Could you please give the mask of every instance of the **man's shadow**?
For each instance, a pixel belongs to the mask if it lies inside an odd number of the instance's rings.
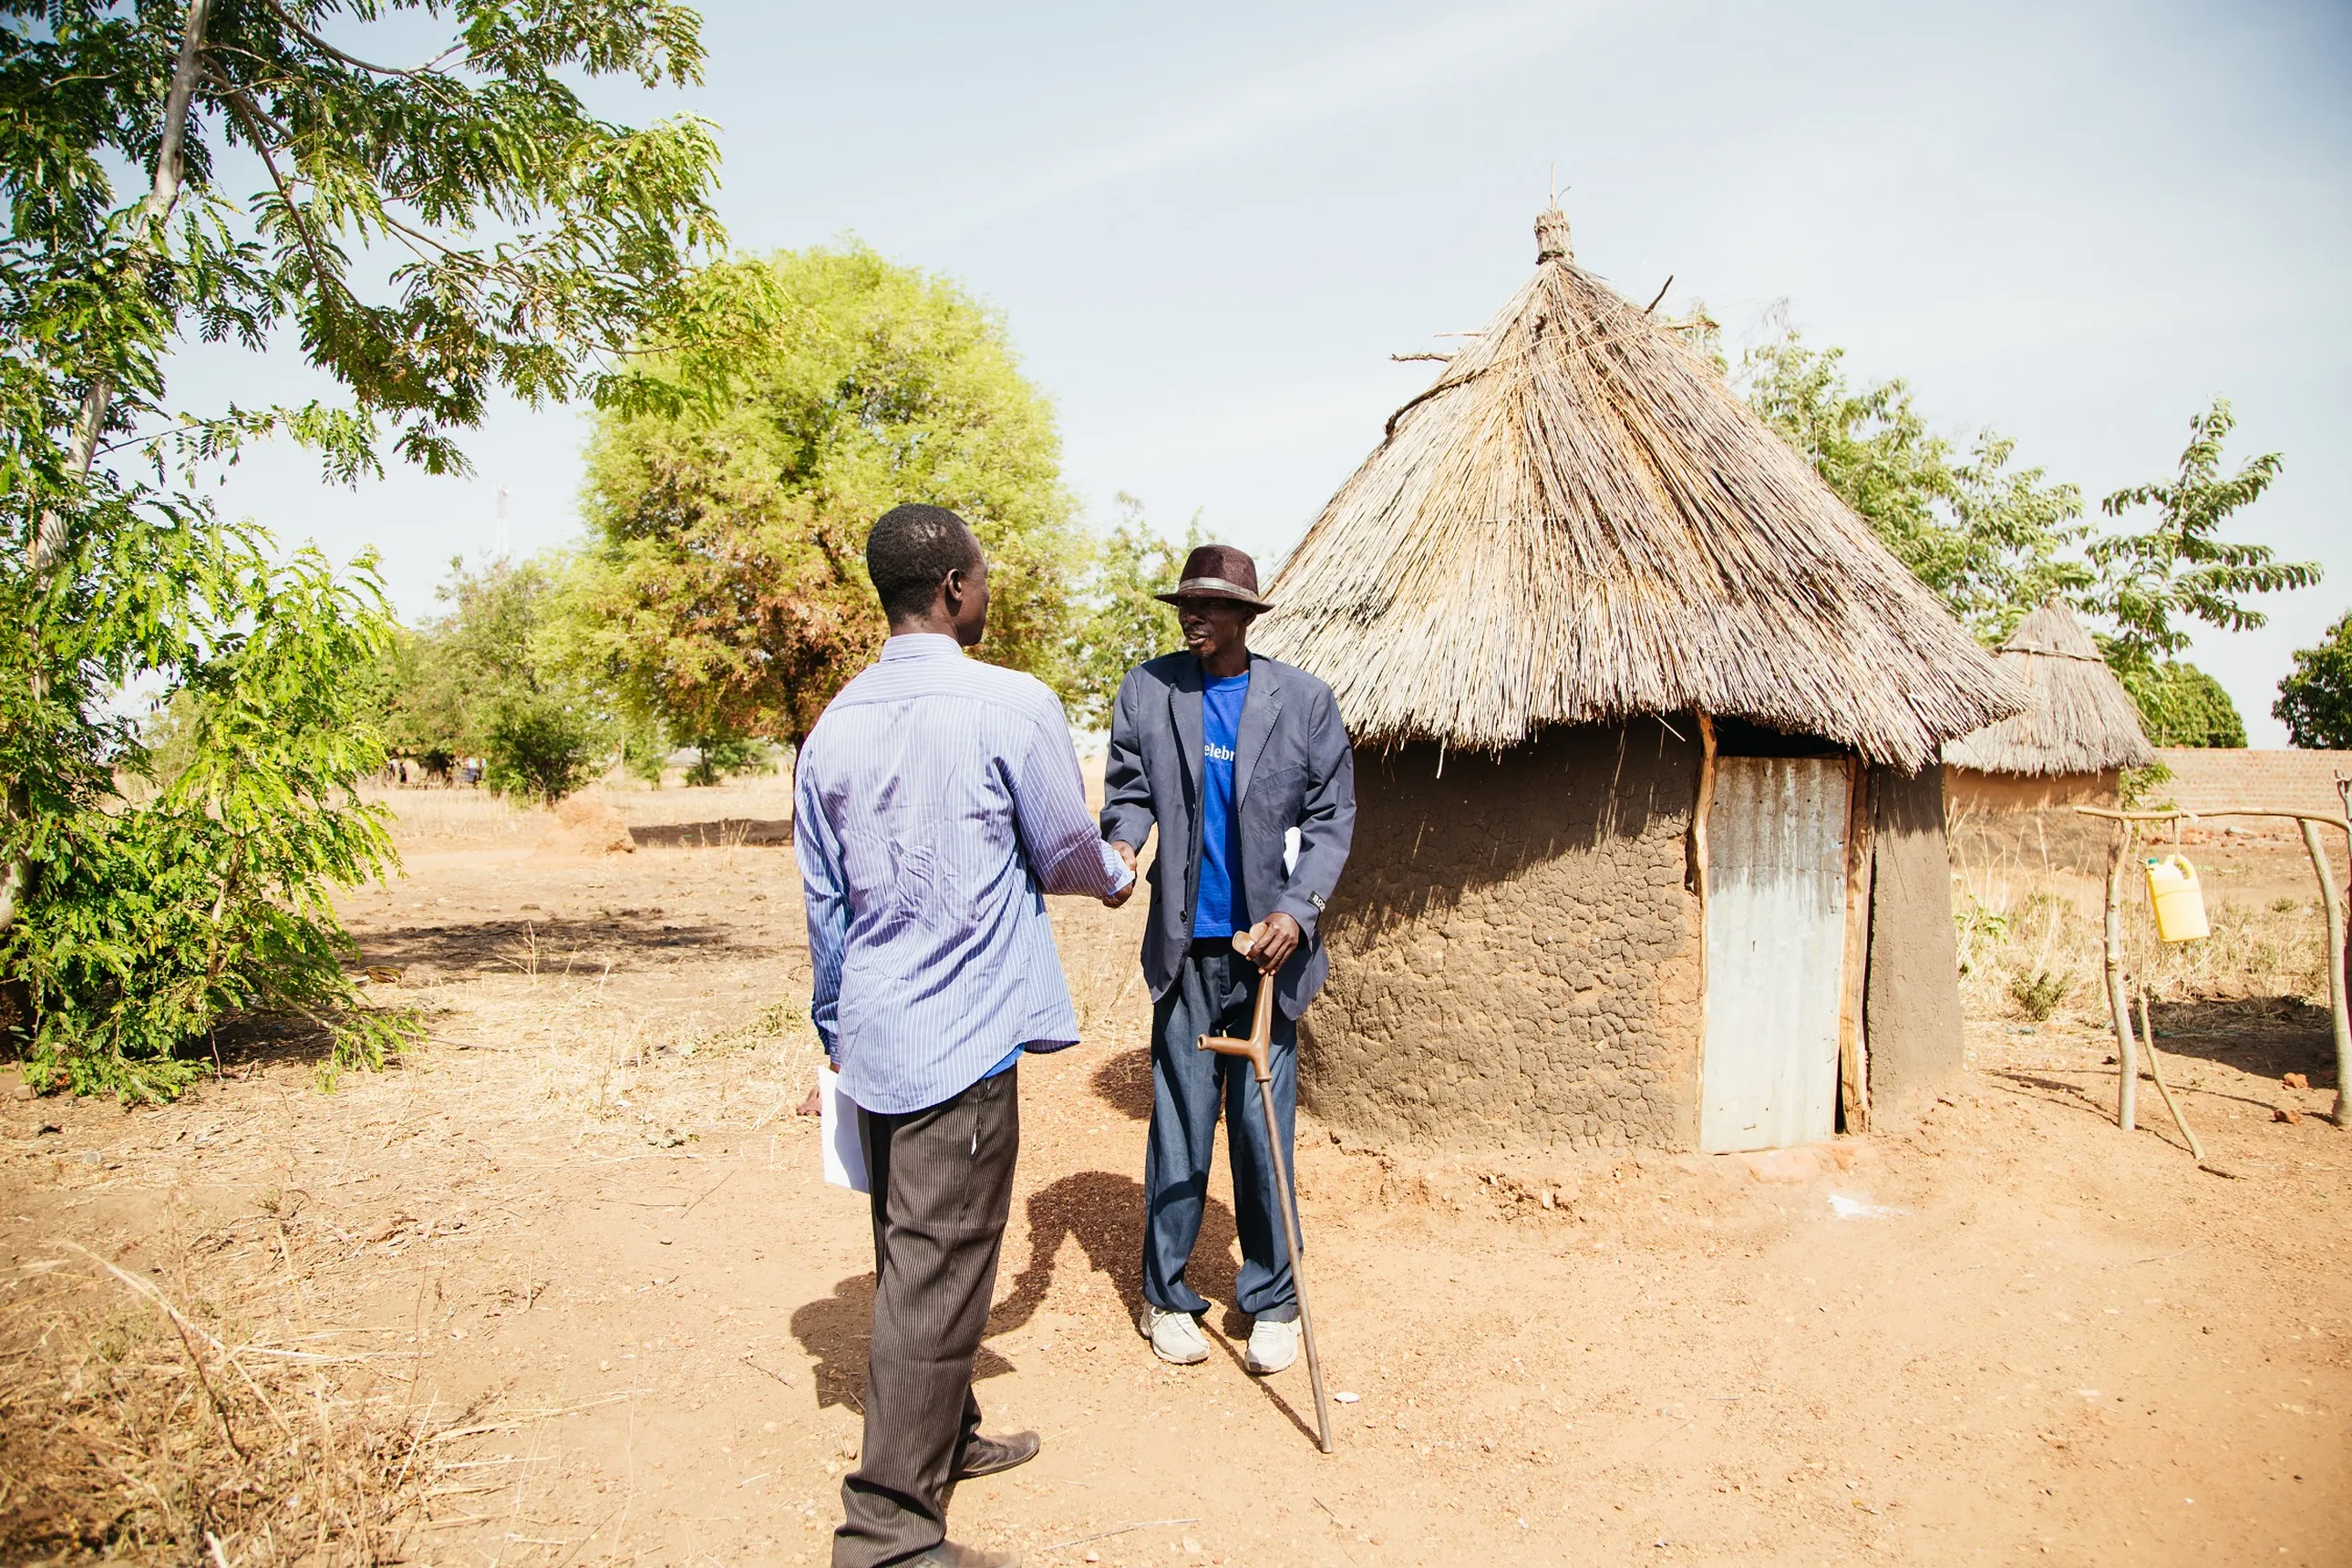
[[[1012,1332],[1030,1321],[1050,1289],[1055,1258],[1066,1239],[1075,1237],[1095,1271],[1110,1277],[1130,1322],[1140,1314],[1139,1269],[1143,1195],[1140,1182],[1098,1171],[1073,1174],[1031,1194],[1026,1205],[1030,1232],[1029,1259],[1015,1276],[1013,1293],[992,1309],[987,1335]],[[838,1281],[828,1298],[803,1304],[791,1319],[791,1331],[815,1363],[814,1376],[819,1407],[844,1405],[859,1411],[868,1354],[876,1278],[871,1271]],[[1143,1121],[1150,1112],[1152,1088],[1150,1052],[1138,1049],[1116,1053],[1094,1070],[1091,1086],[1103,1100],[1132,1120]],[[1213,1198],[1208,1202],[1191,1273],[1198,1289],[1230,1300],[1235,1270],[1229,1252],[1235,1235],[1231,1209]],[[975,1363],[975,1383],[1013,1370],[1003,1357],[983,1342]]]
[[[992,1310],[988,1332],[992,1335],[1011,1332],[1028,1323],[1047,1295],[1065,1241],[1075,1239],[1095,1272],[1108,1277],[1128,1320],[1133,1323],[1141,1312],[1140,1271],[1144,1191],[1140,1181],[1102,1171],[1087,1171],[1068,1175],[1030,1194],[1026,1206],[1029,1227],[1028,1259],[1014,1276],[1012,1291]],[[1231,1252],[1236,1234],[1231,1207],[1212,1196],[1205,1204],[1202,1227],[1187,1275],[1196,1289],[1213,1299],[1232,1300],[1236,1271]]]
[[[1141,1047],[1114,1052],[1094,1069],[1089,1083],[1097,1099],[1133,1121],[1148,1120],[1152,1109],[1153,1085],[1150,1050]]]
[[[789,1324],[793,1333],[814,1362],[812,1376],[819,1409],[843,1405],[860,1414],[869,1348],[876,1276],[870,1271],[838,1281],[829,1297],[806,1303],[795,1310]],[[977,1354],[973,1374],[975,1383],[1013,1370],[1000,1354],[982,1343]]]
[[[1085,1171],[1065,1177],[1031,1194],[1025,1206],[1029,1226],[1028,1258],[1013,1277],[1012,1290],[992,1309],[985,1333],[990,1338],[1012,1332],[1030,1323],[1050,1291],[1064,1243],[1074,1238],[1095,1273],[1108,1278],[1130,1324],[1141,1310],[1140,1269],[1144,1195],[1140,1181],[1102,1171]],[[830,1297],[801,1306],[791,1318],[791,1331],[815,1362],[814,1379],[819,1406],[844,1405],[861,1412],[876,1277],[869,1272],[838,1281]],[[1210,1196],[1187,1277],[1204,1296],[1231,1303],[1235,1290],[1235,1227],[1230,1205]],[[1223,1316],[1223,1336],[1210,1341],[1239,1363],[1233,1340],[1246,1334],[1249,1321],[1228,1305]],[[1010,1363],[983,1342],[974,1365],[974,1383],[1014,1370]],[[1313,1430],[1268,1381],[1254,1380],[1272,1404],[1309,1436]]]
[[[1136,1322],[1141,1311],[1140,1273],[1144,1192],[1139,1180],[1090,1170],[1067,1176],[1031,1194],[1027,1206],[1030,1229],[1029,1262],[1014,1276],[1013,1289],[991,1312],[989,1334],[1013,1332],[1032,1320],[1049,1290],[1064,1241],[1075,1238],[1095,1271],[1110,1279],[1129,1322]],[[1242,1359],[1234,1341],[1247,1335],[1250,1320],[1231,1306],[1235,1289],[1236,1230],[1231,1206],[1211,1194],[1204,1203],[1202,1222],[1187,1270],[1187,1279],[1205,1297],[1228,1303],[1223,1314],[1222,1335],[1209,1335],[1211,1344],[1240,1366]],[[1313,1428],[1268,1380],[1253,1378],[1263,1395],[1302,1433],[1313,1437]],[[1110,1098],[1104,1082],[1119,1064],[1116,1058],[1097,1072],[1096,1087]],[[1150,1082],[1147,1058],[1143,1079],[1147,1108]],[[1212,1173],[1213,1188],[1223,1169]],[[1151,1353],[1139,1345],[1137,1354]]]

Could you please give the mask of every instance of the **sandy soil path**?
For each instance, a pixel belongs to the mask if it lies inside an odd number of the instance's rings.
[[[1768,1160],[1647,1156],[1572,1161],[1350,1149],[1303,1117],[1299,1162],[1314,1296],[1339,1421],[1336,1456],[1316,1454],[1304,1366],[1262,1384],[1243,1373],[1234,1341],[1199,1369],[1160,1367],[1132,1329],[1147,1071],[1131,956],[1140,913],[1056,901],[1055,921],[1089,1042],[1024,1066],[1022,1175],[980,1385],[992,1426],[1042,1430],[1042,1458],[955,1499],[955,1532],[1053,1564],[2082,1563],[2325,1564],[2352,1561],[2352,1398],[2346,1197],[2352,1139],[2316,1117],[2274,1123],[2275,1106],[2324,1107],[2334,1079],[2310,1009],[2250,1007],[2172,1019],[2190,1111],[2230,1181],[2197,1172],[2166,1130],[2126,1137],[2102,1119],[2115,1079],[2092,1027],[1977,1021],[1969,1084],[1912,1129]],[[417,1398],[485,1413],[408,1560],[488,1564],[822,1563],[856,1436],[871,1262],[862,1200],[819,1183],[814,1124],[792,1114],[815,1063],[795,874],[779,835],[676,819],[635,856],[583,863],[530,858],[527,834],[414,841],[407,881],[351,900],[353,931],[429,1016],[433,1041],[389,1071],[319,1093],[303,1047],[257,1048],[220,1083],[168,1110],[11,1102],[0,1189],[18,1264],[65,1240],[206,1282],[216,1298],[415,1381]],[[1230,1299],[1232,1217],[1217,1202],[1201,1255],[1206,1293]],[[716,801],[709,822],[772,823],[772,803]]]

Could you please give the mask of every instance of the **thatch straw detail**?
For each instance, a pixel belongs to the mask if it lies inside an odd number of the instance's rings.
[[[2040,776],[2089,773],[2151,764],[2158,759],[2140,726],[2137,706],[2096,650],[2095,643],[2062,602],[2053,597],[2021,620],[1996,657],[2031,689],[2033,702],[2022,712],[1945,744],[1946,763],[1980,772]]]
[[[1670,329],[1574,265],[1558,210],[1539,217],[1537,273],[1430,387],[1391,418],[1387,437],[1323,509],[1268,594],[1282,608],[1252,640],[1330,680],[1357,740],[1384,744],[1420,737],[1485,751],[1512,746],[1545,726],[1699,710],[1840,741],[1873,760],[1916,771],[1935,762],[1939,742],[2018,710],[2025,696],[1792,450]]]

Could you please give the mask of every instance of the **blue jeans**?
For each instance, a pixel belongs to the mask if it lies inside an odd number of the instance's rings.
[[[1282,1322],[1297,1317],[1296,1295],[1286,1255],[1259,1088],[1248,1061],[1197,1049],[1196,1038],[1204,1034],[1246,1037],[1251,1029],[1258,981],[1256,968],[1223,944],[1199,943],[1181,962],[1175,980],[1155,1006],[1152,1046],[1153,1104],[1148,1140],[1142,1277],[1145,1300],[1164,1310],[1200,1313],[1209,1305],[1184,1276],[1202,1223],[1221,1108],[1234,1177],[1235,1223],[1244,1259],[1236,1279],[1234,1306],[1244,1313]],[[1297,1024],[1276,1006],[1272,1021],[1271,1081],[1286,1166],[1291,1165],[1297,1089]]]

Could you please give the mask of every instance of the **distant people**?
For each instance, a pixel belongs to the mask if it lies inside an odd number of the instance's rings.
[[[1019,1143],[1018,1064],[1024,1050],[1058,1050],[1079,1038],[1042,895],[1087,893],[1116,908],[1132,893],[1134,873],[1096,834],[1062,707],[1039,680],[963,657],[983,637],[989,571],[977,539],[953,511],[914,504],[890,510],[873,527],[866,562],[891,627],[878,661],[844,687],[809,735],[798,762],[793,843],[804,881],[816,1029],[857,1112],[870,1180],[877,1278],[859,1463],[841,1489],[845,1517],[834,1540],[834,1568],[912,1563],[996,1568],[1018,1558],[946,1542],[945,1510],[955,1484],[1025,1463],[1040,1447],[1034,1433],[984,1437],[971,1376],[992,1299]]]
[[[1156,826],[1160,840],[1141,964],[1155,1005],[1151,1046],[1153,1100],[1147,1149],[1141,1329],[1160,1360],[1191,1365],[1210,1353],[1198,1318],[1209,1305],[1185,1277],[1202,1222],[1221,1106],[1223,1110],[1242,1261],[1234,1306],[1252,1319],[1244,1364],[1265,1375],[1288,1368],[1298,1352],[1298,1308],[1283,1243],[1276,1184],[1251,1068],[1244,1059],[1196,1050],[1201,1034],[1249,1035],[1258,984],[1276,984],[1271,1085],[1288,1159],[1297,1096],[1297,1020],[1328,973],[1317,922],[1349,858],[1355,813],[1351,747],[1330,688],[1306,671],[1248,651],[1246,629],[1264,609],[1252,558],[1232,546],[1206,545],[1191,552],[1174,592],[1157,596],[1175,606],[1186,647],[1129,671],[1115,700],[1100,831],[1130,868]],[[1233,937],[1264,924],[1246,961],[1234,950]]]

